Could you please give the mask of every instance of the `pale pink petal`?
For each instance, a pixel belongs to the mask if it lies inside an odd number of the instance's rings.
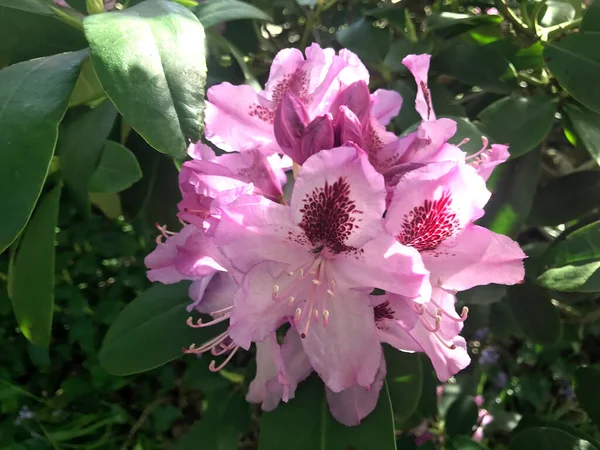
[[[232,203],[221,208],[222,216],[216,231],[215,242],[220,250],[236,269],[246,273],[258,263],[267,260],[290,264],[303,264],[311,255],[304,243],[298,241],[298,237],[303,235],[302,230],[291,221],[289,207],[274,203],[261,196],[253,196],[243,195]]]
[[[283,360],[281,355],[281,351],[276,335],[273,331],[263,342],[256,342],[256,376],[250,384],[246,397],[246,400],[251,403],[262,403],[262,409],[265,411],[270,411],[276,408],[281,398],[283,388],[274,384],[269,385],[269,381],[279,376],[283,371]]]
[[[379,395],[385,379],[386,371],[385,359],[382,354],[380,367],[372,384],[367,388],[361,386],[355,385],[341,392],[335,393],[326,387],[326,396],[331,413],[334,418],[341,423],[347,426],[355,426],[360,424],[361,420],[370,414],[375,408],[379,399]]]
[[[287,48],[278,52],[272,62],[268,80],[262,93],[264,97],[274,101],[278,104],[287,90],[289,85],[290,79],[295,75],[296,71],[302,67],[305,63],[305,59],[300,50],[292,48]]]
[[[391,234],[396,236],[399,242],[415,248],[420,251],[435,249],[445,240],[459,233],[465,226],[483,215],[483,208],[490,196],[484,182],[472,167],[451,162],[441,162],[427,165],[409,172],[401,178],[397,185],[384,222],[386,230]]]
[[[490,149],[486,149],[487,145],[487,140],[484,140],[484,147],[480,154],[476,155],[474,159],[469,161],[476,169],[480,176],[486,181],[491,175],[496,166],[506,161],[510,156],[507,145],[493,144]]]
[[[213,312],[222,310],[233,305],[233,299],[239,287],[237,283],[229,273],[223,272],[217,272],[205,278],[209,280],[203,290],[200,284],[205,280],[194,281],[190,287],[190,296],[194,301],[192,307],[201,313],[209,314]]]
[[[296,329],[292,326],[287,332],[285,336],[284,341],[281,347],[286,385],[285,384],[282,400],[286,402],[295,397],[295,392],[297,385],[308,377],[314,371],[303,347],[301,339]]]
[[[263,341],[273,331],[287,321],[288,317],[292,317],[297,306],[288,304],[287,298],[276,301],[273,298],[274,286],[281,282],[281,278],[285,278],[287,274],[283,267],[277,263],[265,262],[255,266],[244,278],[243,284],[234,297],[234,307],[230,321],[229,334],[235,343],[248,350],[251,343]]]
[[[342,247],[360,247],[380,232],[380,220],[385,208],[385,190],[383,178],[369,163],[366,156],[354,147],[341,147],[330,150],[324,150],[310,157],[303,165],[298,175],[291,200],[292,219],[303,231],[308,244],[317,247],[324,245],[335,253]]]
[[[176,269],[178,253],[178,246],[184,244],[189,237],[196,234],[203,234],[203,231],[192,225],[187,225],[180,232],[167,238],[164,242],[159,242],[154,250],[145,258],[144,262],[148,269],[147,276],[150,281],[158,281],[165,284],[172,284],[188,278]]]
[[[370,96],[372,109],[371,112],[372,116],[383,126],[387,125],[395,116],[397,116],[401,108],[403,99],[398,92],[392,90],[378,89]]]
[[[353,83],[338,93],[330,109],[330,113],[336,118],[340,107],[344,106],[350,110],[357,118],[360,123],[366,122],[368,120],[370,112],[370,96],[369,89],[366,83],[362,80]]]
[[[329,318],[326,326],[320,321],[315,320],[310,309],[304,313],[297,327],[305,336],[302,342],[312,366],[330,389],[334,392],[339,392],[356,384],[367,388],[372,384],[380,365],[381,349],[374,322],[373,309],[369,304],[368,294],[348,289],[337,292],[338,296],[328,303]],[[309,320],[314,320],[308,328]]]
[[[510,285],[522,282],[524,278],[524,269],[523,260],[526,256],[516,242],[506,236],[494,233],[482,227],[470,225],[454,239],[444,242],[434,250],[422,253],[425,265],[431,272],[431,282],[447,289],[462,291],[475,286],[493,283]]]
[[[193,159],[211,161],[215,159],[216,155],[212,149],[207,145],[200,142],[190,144],[187,151],[188,155]]]
[[[276,106],[270,101],[260,96],[249,85],[234,86],[229,83],[223,83],[212,87],[208,90],[205,114],[205,135],[208,140],[225,151],[232,152],[258,149],[269,155],[278,151],[279,147],[275,141],[273,130],[274,110]]]
[[[331,115],[327,113],[326,115],[315,118],[306,128],[301,140],[301,156],[295,160],[298,164],[302,165],[309,157],[325,149],[330,149],[334,147],[334,127]]]
[[[417,112],[419,113],[424,121],[430,121],[436,119],[431,99],[431,95],[427,83],[431,55],[425,54],[419,55],[409,55],[404,58],[402,62],[410,71],[414,77],[417,85],[417,92],[415,104]]]
[[[223,265],[227,265],[227,262],[214,243],[214,239],[201,231],[192,234],[182,243],[177,245],[177,253],[175,261],[175,269],[189,279],[195,279],[215,273],[217,271],[226,271]]]
[[[375,287],[409,297],[416,298],[421,302],[429,301],[431,290],[428,273],[417,250],[399,244],[392,236],[383,233],[362,247],[359,252],[349,252],[339,255],[336,259],[331,261],[331,271],[337,284],[370,292]]]

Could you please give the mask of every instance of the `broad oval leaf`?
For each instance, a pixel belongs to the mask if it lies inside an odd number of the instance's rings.
[[[515,318],[525,335],[534,342],[546,345],[551,345],[557,342],[561,335],[562,331],[562,325],[559,313],[557,309],[551,302],[546,292],[534,285],[527,283],[508,287],[507,299]]]
[[[48,171],[56,143],[58,132],[58,125],[65,113],[70,95],[78,75],[81,63],[86,56],[86,51],[57,55],[16,64],[0,71],[0,149],[0,192],[12,194],[0,196],[0,211],[11,212],[4,215],[0,226],[0,254],[9,246],[25,226],[40,194]]]
[[[572,103],[564,105],[564,110],[571,122],[576,134],[581,141],[583,145],[594,159],[600,164],[600,115],[582,106]]]
[[[564,431],[555,428],[541,427],[527,429],[516,435],[509,444],[508,450],[529,450],[533,449],[554,450],[592,450],[593,446],[590,442],[576,437]]]
[[[351,50],[357,54],[367,65],[377,66],[383,62],[390,48],[391,42],[391,36],[389,30],[375,27],[372,20],[368,18],[361,18],[348,26],[348,27],[340,30],[335,34],[338,41],[342,46]]]
[[[299,386],[296,396],[288,403],[282,403],[274,411],[262,413],[258,446],[259,450],[279,450],[284,448],[288,450],[346,450],[350,448],[356,450],[396,450],[394,431],[393,415],[386,383],[382,388],[377,406],[373,412],[363,420],[359,426],[347,427],[336,421],[329,412],[323,383],[314,375]]]
[[[190,314],[185,308],[191,301],[188,295],[189,282],[184,282],[171,285],[155,284],[131,302],[119,315],[107,332],[99,355],[101,365],[109,372],[116,375],[125,375],[142,372],[158,367],[171,361],[182,355],[182,348],[188,347],[193,343],[200,344],[222,332],[223,327],[218,326],[196,329],[187,326],[186,321]]]
[[[486,447],[480,443],[473,440],[465,436],[457,436],[450,441],[450,446],[452,450],[487,450],[487,447]]]
[[[90,192],[99,193],[116,193],[125,190],[141,179],[142,175],[141,169],[135,155],[127,148],[113,141],[105,141],[103,149],[96,170],[91,178],[89,188]]]
[[[245,19],[253,19],[265,21],[272,21],[271,17],[258,8],[251,4],[236,0],[214,0],[199,5],[193,9],[194,14],[196,15],[204,27],[207,28],[224,22]]]
[[[419,355],[415,353],[409,353],[401,352],[385,344],[384,349],[387,369],[386,376],[386,380],[388,388],[395,419],[401,422],[409,418],[416,410],[420,402],[422,391],[422,368]]]
[[[20,239],[9,274],[10,294],[14,313],[20,328],[24,336],[35,345],[47,347],[50,341],[54,301],[55,228],[57,224],[61,187],[59,184],[41,198],[31,220],[25,229]]]
[[[189,141],[195,142],[200,139],[203,127],[204,93],[206,78],[206,68],[204,43],[205,37],[203,28],[196,16],[184,7],[168,0],[148,0],[122,12],[112,12],[88,16],[84,21],[84,31],[90,45],[90,54],[95,71],[107,94],[124,117],[155,149],[175,157],[184,157]]]
[[[511,157],[518,157],[535,148],[549,133],[553,125],[556,106],[552,99],[544,95],[538,95],[530,97],[520,97],[510,96],[496,101],[479,113],[479,118],[483,127],[494,141],[501,144],[508,144]]]
[[[600,33],[600,3],[596,2],[591,2],[591,4],[588,3],[588,6],[582,22],[581,28],[583,32],[588,33]]]
[[[103,147],[116,119],[117,111],[109,100],[104,100],[99,106],[80,115],[62,129],[59,138],[57,152],[60,158],[60,168],[66,184],[71,192],[76,203],[80,209],[85,215],[89,215],[89,207],[88,193],[91,179],[97,167]]]
[[[498,15],[489,15],[487,14],[473,15],[449,12],[443,12],[439,13],[434,13],[427,17],[426,24],[427,28],[433,32],[433,34],[443,39],[454,37],[469,31],[477,27],[502,23],[502,17]]]
[[[600,207],[600,171],[579,171],[553,180],[538,189],[535,195],[530,215],[527,222],[531,225],[538,225],[554,226],[580,218]]]
[[[575,33],[567,36],[558,42],[548,43],[544,50],[544,54],[547,65],[562,87],[579,102],[596,112],[600,114],[600,86],[596,83],[590,83],[589,80],[596,80],[600,74],[600,52],[598,52],[598,36],[594,34]]]
[[[472,396],[464,395],[460,395],[450,406],[446,414],[446,430],[449,436],[464,435],[471,435],[478,418],[478,407]]]
[[[575,393],[581,406],[596,425],[600,424],[600,404],[597,399],[598,391],[598,387],[600,384],[600,368],[588,366],[586,367],[579,367],[575,373],[574,380]]]

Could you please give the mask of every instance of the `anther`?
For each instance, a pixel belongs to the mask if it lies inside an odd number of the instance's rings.
[[[330,314],[328,310],[324,310],[322,316],[323,316],[323,320],[324,326],[327,326],[329,321],[329,314]]]
[[[330,289],[327,289],[327,293],[332,300],[335,296],[334,292]]]
[[[318,320],[319,318],[319,311],[316,309],[314,309],[313,313],[315,320]]]
[[[292,272],[291,270],[289,273],[288,271],[288,276],[293,276],[294,274],[293,270]]]
[[[297,323],[300,319],[302,313],[302,309],[300,308],[298,308],[295,310],[294,319]]]
[[[279,300],[278,299],[279,289],[279,285],[275,284],[273,287],[272,295],[272,299],[275,301]]]
[[[288,305],[292,305],[295,300],[296,299],[292,296],[290,296],[288,300]]]
[[[317,279],[313,279],[312,282],[314,284],[318,286],[322,285],[321,284],[321,281]]]

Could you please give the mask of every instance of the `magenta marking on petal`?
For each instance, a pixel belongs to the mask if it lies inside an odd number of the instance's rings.
[[[440,199],[436,200],[426,200],[422,206],[416,207],[405,216],[402,231],[397,235],[397,240],[404,245],[416,248],[418,251],[433,250],[439,246],[439,244],[456,232],[459,226],[459,221],[451,208],[451,197],[449,193],[444,193]]]

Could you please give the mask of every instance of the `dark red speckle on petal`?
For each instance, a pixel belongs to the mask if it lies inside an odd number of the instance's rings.
[[[416,207],[405,216],[402,231],[398,234],[397,239],[402,244],[416,248],[418,251],[433,250],[437,248],[440,243],[455,233],[459,226],[459,222],[451,208],[451,197],[449,193],[445,193],[439,200],[426,200],[422,206]]]

